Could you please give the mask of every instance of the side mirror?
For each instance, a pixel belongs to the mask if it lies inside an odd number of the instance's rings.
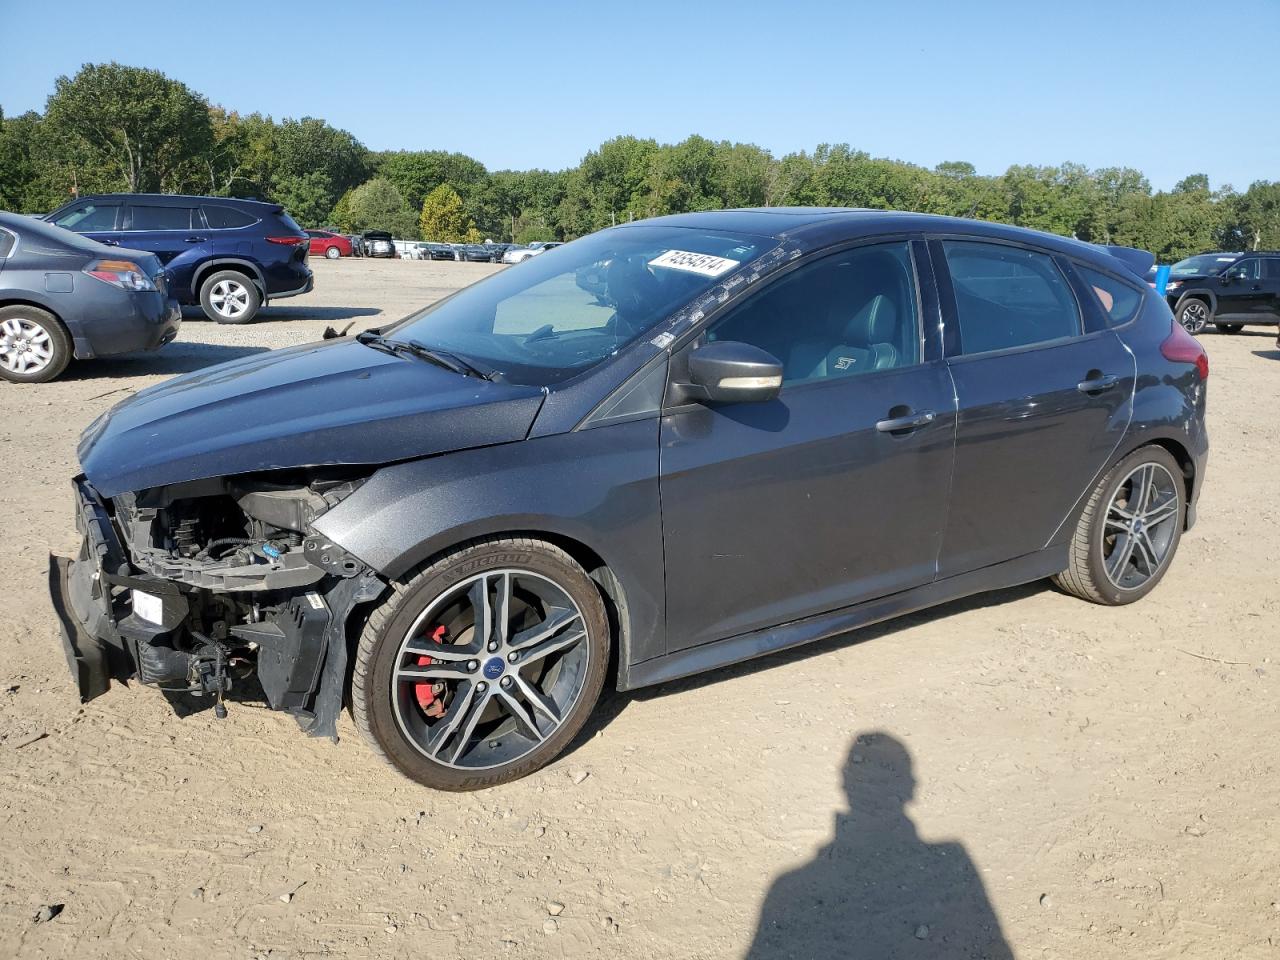
[[[689,379],[685,392],[689,399],[719,403],[762,402],[776,398],[781,388],[783,377],[782,365],[778,359],[762,349],[742,342],[715,341],[694,350],[688,355]]]

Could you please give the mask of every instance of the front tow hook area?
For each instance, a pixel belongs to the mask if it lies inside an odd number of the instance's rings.
[[[52,605],[59,622],[63,648],[72,677],[76,683],[81,703],[85,703],[107,692],[112,679],[124,681],[133,676],[133,669],[124,650],[105,643],[87,631],[77,616],[70,601],[71,591],[69,572],[72,560],[50,554],[49,562],[49,586]]]

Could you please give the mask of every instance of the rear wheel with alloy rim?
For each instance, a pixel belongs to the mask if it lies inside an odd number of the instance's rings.
[[[341,256],[341,252],[337,246],[328,246],[325,251],[325,257],[328,259],[337,259]]]
[[[470,790],[499,784],[528,774],[553,760],[580,730],[600,696],[611,650],[608,621],[598,587],[568,555],[550,544],[525,538],[474,542],[409,576],[372,612],[359,641],[353,674],[352,697],[354,718],[367,739],[399,771],[425,785],[445,790]]]
[[[72,344],[67,332],[53,315],[41,309],[25,305],[15,305],[0,309],[0,379],[16,382],[44,382],[54,379],[67,367],[72,356]]]
[[[1154,588],[1166,572],[1176,552],[1184,524],[1186,487],[1180,467],[1166,449],[1151,445],[1135,451],[1115,466],[1094,490],[1081,515],[1070,548],[1070,566],[1054,580],[1063,589],[1082,598],[1106,605],[1122,605],[1140,599]]]
[[[248,276],[237,271],[218,271],[206,278],[201,285],[200,300],[203,311],[210,319],[226,324],[243,324],[253,320],[261,304],[261,297],[255,284]]]
[[[1198,299],[1190,299],[1183,302],[1178,309],[1178,322],[1190,333],[1194,335],[1201,333],[1211,320],[1212,315],[1209,306],[1205,301]]]

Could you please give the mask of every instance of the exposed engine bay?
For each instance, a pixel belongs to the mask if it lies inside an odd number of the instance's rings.
[[[315,532],[311,522],[359,487],[364,477],[348,468],[311,469],[192,481],[102,499],[84,479],[76,480],[78,524],[85,536],[79,557],[50,574],[61,577],[73,619],[59,611],[68,640],[68,652],[85,701],[105,691],[110,679],[131,679],[165,690],[215,698],[217,716],[226,716],[223,698],[236,681],[254,672],[271,707],[292,712],[309,733],[334,737],[346,667],[346,621],[355,604],[377,597],[384,585],[363,563]]]

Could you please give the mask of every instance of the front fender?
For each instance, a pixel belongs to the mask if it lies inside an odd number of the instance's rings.
[[[315,529],[389,579],[401,578],[418,564],[475,537],[520,534],[572,541],[600,557],[620,586],[625,600],[619,604],[623,666],[665,653],[665,596],[658,481],[658,420],[653,418],[441,455],[381,468],[360,489],[315,521]]]
[[[1182,291],[1176,302],[1174,309],[1175,315],[1177,310],[1181,308],[1185,300],[1189,298],[1204,299],[1208,300],[1212,312],[1216,315],[1217,309],[1218,299],[1215,292],[1208,288],[1195,288]]]

